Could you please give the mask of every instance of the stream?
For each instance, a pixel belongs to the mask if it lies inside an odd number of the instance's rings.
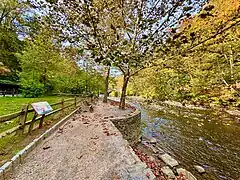
[[[235,121],[235,117],[223,112],[210,110],[201,110],[181,108],[164,104],[159,104],[154,108],[145,104],[140,105],[136,105],[142,110],[143,132],[143,136],[157,139],[159,146],[179,162],[181,166],[191,172],[198,179],[202,179],[213,180],[217,179],[224,180],[238,180],[240,177],[240,125]],[[193,165],[199,165],[205,168],[206,172],[205,174],[201,175],[194,169]]]

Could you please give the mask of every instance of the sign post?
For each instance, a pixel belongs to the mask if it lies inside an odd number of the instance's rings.
[[[48,102],[38,102],[36,103],[32,103],[31,105],[35,111],[38,115],[44,115],[52,111],[53,110],[51,106],[50,106]]]
[[[30,125],[29,130],[29,134],[31,134],[33,127],[34,124],[37,116],[40,115],[42,116],[40,120],[39,127],[40,128],[42,128],[43,124],[43,122],[45,115],[53,110],[51,106],[50,106],[48,102],[39,102],[35,103],[32,103],[31,105],[33,108],[35,112],[35,114]]]

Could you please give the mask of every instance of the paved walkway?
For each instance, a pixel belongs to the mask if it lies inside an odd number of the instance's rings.
[[[93,114],[88,112],[75,115],[55,133],[43,142],[32,152],[29,155],[23,164],[18,167],[15,174],[10,178],[16,180],[83,180],[87,179],[91,180],[106,179],[140,179],[150,179],[146,176],[152,175],[151,171],[139,160],[117,129],[116,129],[108,118],[111,116],[123,116],[123,114],[127,115],[130,111],[130,110],[123,112],[116,107],[108,105],[99,102],[94,108]]]

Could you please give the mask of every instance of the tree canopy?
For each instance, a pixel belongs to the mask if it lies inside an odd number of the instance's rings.
[[[238,96],[239,64],[239,2],[235,0],[190,0],[159,0],[155,1],[147,0],[132,0],[128,1],[122,0],[85,0],[79,1],[75,0],[65,1],[50,0],[28,1],[5,0],[0,3],[0,40],[1,78],[9,77],[12,72],[16,79],[20,79],[23,89],[30,84],[34,84],[40,93],[54,91],[75,92],[98,91],[104,87],[99,83],[103,81],[102,67],[108,67],[105,89],[108,89],[108,77],[111,67],[121,71],[123,78],[120,108],[124,108],[127,91],[135,95],[142,94],[148,96],[162,99],[167,98],[178,100],[194,100],[213,98],[218,97],[222,102],[226,99],[234,99]],[[85,61],[85,67],[80,64]],[[220,88],[222,93],[216,93]],[[127,89],[129,81],[131,86]],[[142,85],[142,81],[147,82]]]
[[[51,28],[55,30],[62,41],[66,41],[73,44],[81,49],[83,53],[90,53],[95,61],[101,63],[114,66],[120,69],[124,76],[124,81],[122,89],[121,103],[120,108],[125,108],[125,101],[126,89],[130,77],[133,76],[141,70],[151,66],[157,57],[165,53],[166,41],[171,34],[168,29],[175,28],[180,21],[194,13],[200,11],[200,7],[204,5],[205,1],[191,1],[179,0],[167,1],[163,0],[155,1],[134,0],[130,1],[108,1],[102,0],[86,1],[78,1],[72,0],[70,1],[61,1],[50,2],[49,9],[52,9],[49,16]]]
[[[239,92],[237,84],[238,84],[240,68],[239,67],[239,27],[240,23],[239,14],[239,5],[236,1],[230,0],[226,1],[218,0],[213,0],[206,4],[199,13],[189,18],[185,19],[177,31],[172,33],[172,37],[168,40],[172,45],[167,47],[171,50],[168,56],[164,60],[160,59],[158,62],[159,66],[145,71],[137,77],[134,81],[138,81],[138,79],[148,83],[143,86],[145,87],[140,86],[138,92],[143,95],[163,99],[169,99],[181,101],[188,100],[195,102],[211,103],[212,102],[225,105],[229,104],[235,106],[239,105]],[[136,87],[135,82],[131,82],[131,86]],[[151,74],[150,76],[146,76],[146,74]],[[153,92],[149,94],[145,92]]]

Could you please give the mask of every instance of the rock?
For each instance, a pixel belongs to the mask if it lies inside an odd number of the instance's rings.
[[[119,178],[122,179],[134,179],[138,180],[136,179],[147,180],[155,180],[156,178],[154,174],[152,173],[151,169],[148,169],[145,164],[142,163],[138,164],[132,165],[123,169],[122,168],[118,174]]]
[[[141,141],[142,145],[143,145],[147,147],[149,147],[149,145],[147,141]]]
[[[165,153],[164,150],[159,147],[155,147],[158,149],[158,154],[162,155],[163,154]]]
[[[197,180],[197,178],[193,176],[190,172],[182,168],[179,168],[176,170],[178,175],[184,174],[183,175],[189,180]]]
[[[156,144],[157,142],[157,140],[155,138],[151,138],[149,142],[152,144]]]
[[[164,175],[166,175],[168,178],[173,179],[175,178],[175,176],[173,172],[168,166],[165,166],[161,168],[162,171]]]
[[[206,172],[204,168],[200,166],[196,165],[194,165],[194,168],[201,174]]]
[[[148,145],[149,149],[154,153],[157,154],[159,152],[158,149],[151,145]]]
[[[171,167],[174,167],[179,165],[179,163],[169,155],[168,154],[164,154],[159,156],[165,163]]]
[[[93,113],[94,110],[92,105],[90,105],[89,108],[90,113]]]

